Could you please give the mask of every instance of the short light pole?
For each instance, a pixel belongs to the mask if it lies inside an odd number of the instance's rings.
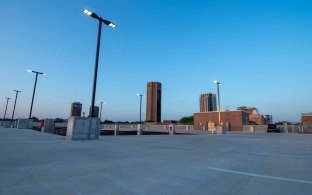
[[[101,101],[97,103],[100,103],[100,121],[102,121],[102,107],[103,103],[106,104],[104,102]]]
[[[31,119],[33,105],[34,99],[36,88],[37,81],[38,75],[38,74],[42,75],[46,75],[45,74],[41,72],[35,71],[28,69],[28,72],[31,72],[36,74],[34,86],[32,99],[31,104],[30,112],[29,115],[29,119]]]
[[[6,106],[4,116],[4,121],[5,119],[8,105],[8,103],[11,98],[7,97],[5,97],[6,99]]]
[[[14,90],[12,91],[16,92],[15,103],[14,104],[12,116],[11,121],[15,120],[14,119],[14,116],[16,105],[18,94],[18,93],[23,92],[18,90]]]
[[[99,22],[98,34],[97,45],[96,55],[95,62],[94,76],[93,83],[93,89],[92,94],[91,107],[89,115],[91,117],[95,117],[94,112],[95,97],[96,91],[97,76],[98,68],[99,55],[100,47],[101,36],[102,22],[107,25],[113,28],[114,28],[117,26],[111,22],[100,17],[96,14],[89,10],[85,9],[84,8],[84,13],[98,20]]]
[[[215,81],[213,82],[217,84],[217,88],[218,102],[218,125],[221,125],[221,121],[220,106],[220,101],[219,86],[222,84],[218,81]]]
[[[139,123],[140,125],[142,120],[141,119],[141,115],[142,101],[142,96],[144,95],[140,94],[137,94],[137,96],[140,96],[140,110],[139,114],[140,113],[139,119]]]

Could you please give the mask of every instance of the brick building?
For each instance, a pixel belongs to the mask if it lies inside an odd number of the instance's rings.
[[[162,86],[160,82],[149,82],[147,83],[147,87],[146,114],[146,122],[161,122],[161,96]]]
[[[308,125],[312,124],[312,113],[302,113],[301,117],[301,121],[304,125]]]
[[[260,114],[257,108],[253,107],[241,106],[237,108],[237,110],[241,110],[246,111],[249,115],[249,121],[252,125],[252,123],[259,125],[265,125],[271,123],[272,123],[272,116],[270,115],[266,115],[271,117],[266,117]]]
[[[234,111],[224,111],[220,113],[221,115],[221,123],[223,124],[227,124],[230,131],[239,131],[243,130],[243,125],[247,125],[249,121],[249,113],[243,110],[236,110]],[[218,112],[196,112],[198,113],[194,113],[194,129],[198,129],[202,130],[203,129],[208,130],[213,128],[217,125],[218,121]]]

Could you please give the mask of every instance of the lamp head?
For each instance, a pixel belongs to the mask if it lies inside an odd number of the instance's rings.
[[[221,84],[219,81],[215,80],[216,81],[212,81],[218,85],[222,85]]]
[[[117,27],[116,26],[116,25],[109,21],[104,19],[102,19],[103,23],[113,28]]]
[[[94,18],[99,19],[101,18],[98,16],[98,15],[87,9],[83,9],[85,10],[83,12],[88,15]]]

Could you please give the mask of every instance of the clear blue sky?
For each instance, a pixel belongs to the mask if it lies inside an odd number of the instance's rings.
[[[242,105],[258,107],[260,114],[272,114],[275,122],[280,120],[299,121],[302,112],[312,112],[312,74],[312,1],[308,0],[227,0],[87,0],[0,0],[1,9],[0,16],[0,97],[7,96],[14,98],[15,94],[10,90],[17,89],[24,91],[19,95],[16,111],[16,117],[28,117],[35,75],[25,72],[29,68],[48,74],[39,77],[32,116],[68,118],[71,102],[80,101],[86,114],[91,102],[91,97],[98,23],[82,12],[85,7],[105,18],[119,25],[114,29],[103,26],[96,100],[106,102],[103,109],[103,119],[137,121],[139,117],[139,97],[135,94],[140,93],[146,94],[146,82],[151,81],[160,81],[163,86],[162,119],[178,119],[199,111],[199,94],[207,92],[216,93],[216,86],[212,80],[219,80],[222,84],[220,90],[222,111],[227,107],[234,109]],[[0,103],[0,114],[4,114],[5,98]],[[10,100],[8,113],[11,117],[14,101]],[[145,119],[145,98],[143,104],[143,119]]]

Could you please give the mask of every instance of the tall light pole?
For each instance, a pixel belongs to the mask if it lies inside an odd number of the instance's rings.
[[[222,84],[218,81],[215,81],[213,82],[217,84],[217,88],[218,102],[218,125],[221,125],[221,121],[220,106],[220,101],[219,86]]]
[[[140,113],[139,122],[141,125],[141,115],[142,101],[142,96],[144,95],[140,94],[137,94],[137,96],[140,96]]]
[[[4,120],[5,120],[7,109],[8,103],[11,98],[7,97],[5,97],[6,99],[6,106],[4,116]]]
[[[29,69],[26,71],[31,72],[36,74],[34,87],[33,92],[32,100],[31,105],[29,116],[29,120],[31,118],[33,105],[34,98],[35,94],[37,81],[38,75],[38,74],[42,75],[46,75],[45,74],[41,72],[35,71]]]
[[[107,25],[113,28],[114,28],[117,26],[111,22],[100,17],[96,14],[89,10],[85,9],[84,8],[84,13],[98,20],[99,22],[98,34],[97,45],[96,55],[95,64],[94,74],[93,85],[92,97],[90,113],[89,114],[90,117],[95,117],[94,112],[95,97],[96,91],[97,73],[98,69],[99,53],[100,49],[101,33],[102,26],[102,22]]]
[[[17,97],[19,92],[23,92],[18,90],[14,90],[12,91],[16,92],[15,103],[14,104],[12,116],[11,121],[15,120],[14,119],[15,107],[16,107]]]

